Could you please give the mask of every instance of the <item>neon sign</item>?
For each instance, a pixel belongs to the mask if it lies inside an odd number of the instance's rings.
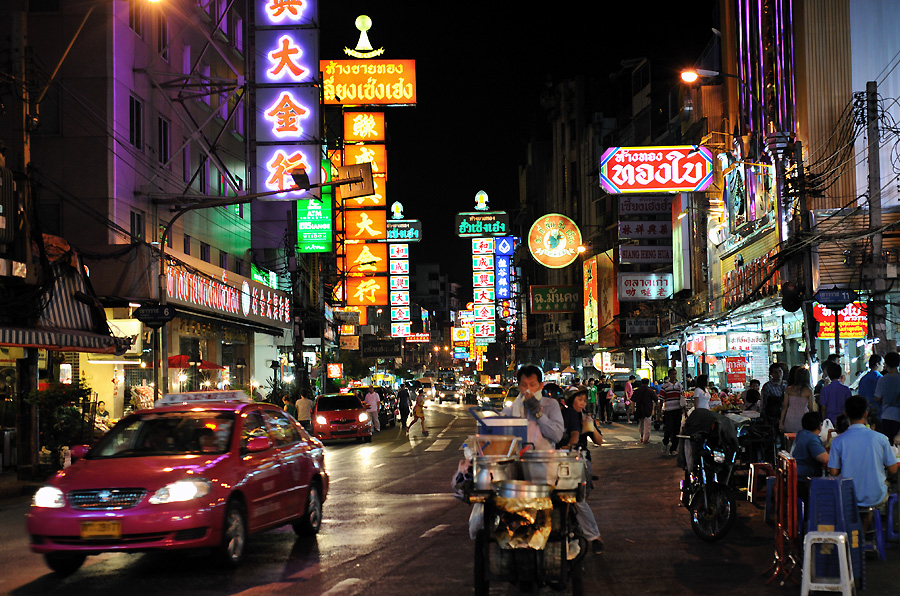
[[[279,25],[289,26],[300,25],[312,25],[318,21],[318,0],[257,0],[256,7],[257,23],[262,26]]]

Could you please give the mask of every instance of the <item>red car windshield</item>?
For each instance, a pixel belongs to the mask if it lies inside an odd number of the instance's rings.
[[[226,452],[230,444],[234,421],[234,412],[190,412],[178,412],[148,413],[131,416],[123,420],[107,433],[89,453],[88,458],[93,459],[163,455],[203,454],[221,454]]]

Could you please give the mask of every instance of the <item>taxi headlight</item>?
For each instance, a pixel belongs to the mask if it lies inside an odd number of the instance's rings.
[[[325,417],[320,415],[321,416],[317,416],[316,421],[318,424],[323,425],[327,424],[327,421]]]
[[[198,479],[187,479],[174,482],[167,485],[158,490],[150,497],[149,502],[152,504],[164,504],[176,502],[182,502],[205,496],[209,493],[211,484],[207,479],[200,478]]]
[[[363,412],[361,412],[358,417],[359,422],[367,422],[369,418],[367,413]]]
[[[60,508],[64,507],[65,503],[64,493],[58,488],[50,486],[43,486],[35,494],[32,501],[32,506],[43,508]]]
[[[504,406],[506,407],[510,407],[512,405],[512,401],[510,400],[505,400],[504,402]]]

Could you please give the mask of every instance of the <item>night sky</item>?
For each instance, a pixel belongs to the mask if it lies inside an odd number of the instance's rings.
[[[517,167],[524,162],[525,145],[542,118],[538,101],[549,77],[555,83],[579,73],[605,79],[620,69],[620,60],[645,56],[653,58],[655,69],[670,70],[673,82],[682,67],[693,63],[713,36],[711,28],[717,26],[712,0],[683,3],[645,2],[634,5],[635,13],[627,14],[628,4],[601,2],[578,5],[572,3],[540,4],[510,9],[511,3],[494,1],[443,3],[396,1],[329,1],[320,3],[321,59],[345,59],[344,46],[355,48],[359,34],[353,23],[358,15],[366,14],[373,20],[368,36],[373,48],[385,47],[383,58],[416,59],[418,106],[387,109],[388,205],[399,200],[405,207],[405,217],[423,220],[424,240],[411,248],[412,262],[439,261],[445,273],[471,293],[470,244],[453,233],[453,213],[473,210],[476,191],[488,192],[491,210],[513,210],[519,198]],[[565,7],[565,13],[554,11],[553,6]]]

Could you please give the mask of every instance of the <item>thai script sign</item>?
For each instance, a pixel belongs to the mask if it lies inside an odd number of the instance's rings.
[[[456,214],[455,226],[457,235],[461,237],[486,236],[505,236],[509,234],[510,230],[510,223],[508,214],[503,211],[496,211],[494,212],[465,212]]]
[[[389,219],[386,223],[386,242],[421,242],[423,229],[421,220],[399,220]]]
[[[861,339],[866,337],[868,328],[867,311],[867,305],[863,302],[853,302],[837,312],[838,331],[841,339]],[[817,339],[833,339],[835,327],[835,312],[822,304],[814,303],[814,317],[818,324]]]
[[[654,335],[658,333],[657,318],[626,318],[625,321],[625,333],[635,335]]]
[[[672,260],[672,248],[668,246],[649,246],[623,245],[619,247],[619,263],[624,264],[653,263],[670,263]]]
[[[530,290],[531,313],[552,313],[575,312],[581,305],[582,297],[577,286],[531,285]]]
[[[578,256],[578,247],[582,245],[582,236],[580,230],[573,220],[564,215],[552,213],[543,216],[533,223],[529,231],[527,243],[530,251],[535,260],[542,265],[549,268],[563,268],[572,263]]]
[[[600,168],[600,185],[610,194],[661,192],[697,192],[705,190],[713,181],[713,165],[711,152],[706,147],[686,146],[665,146],[663,147],[613,147],[606,150],[601,157]]]
[[[323,76],[324,105],[416,105],[416,73],[414,60],[394,60],[369,59],[365,60],[320,60],[320,70]]]
[[[752,351],[753,346],[760,345],[764,345],[768,343],[767,334],[755,332],[727,332],[727,351]]]
[[[671,273],[618,273],[618,301],[631,301],[660,300],[669,298],[672,294],[673,280]]]
[[[426,332],[421,333],[411,333],[405,337],[407,343],[426,343],[430,342],[430,333]]]
[[[658,214],[667,214],[671,212],[671,198],[667,196],[651,195],[647,196],[625,195],[619,196],[619,216]]]
[[[745,357],[726,357],[725,361],[726,369],[726,383],[729,385],[745,385],[747,380],[748,364]]]

